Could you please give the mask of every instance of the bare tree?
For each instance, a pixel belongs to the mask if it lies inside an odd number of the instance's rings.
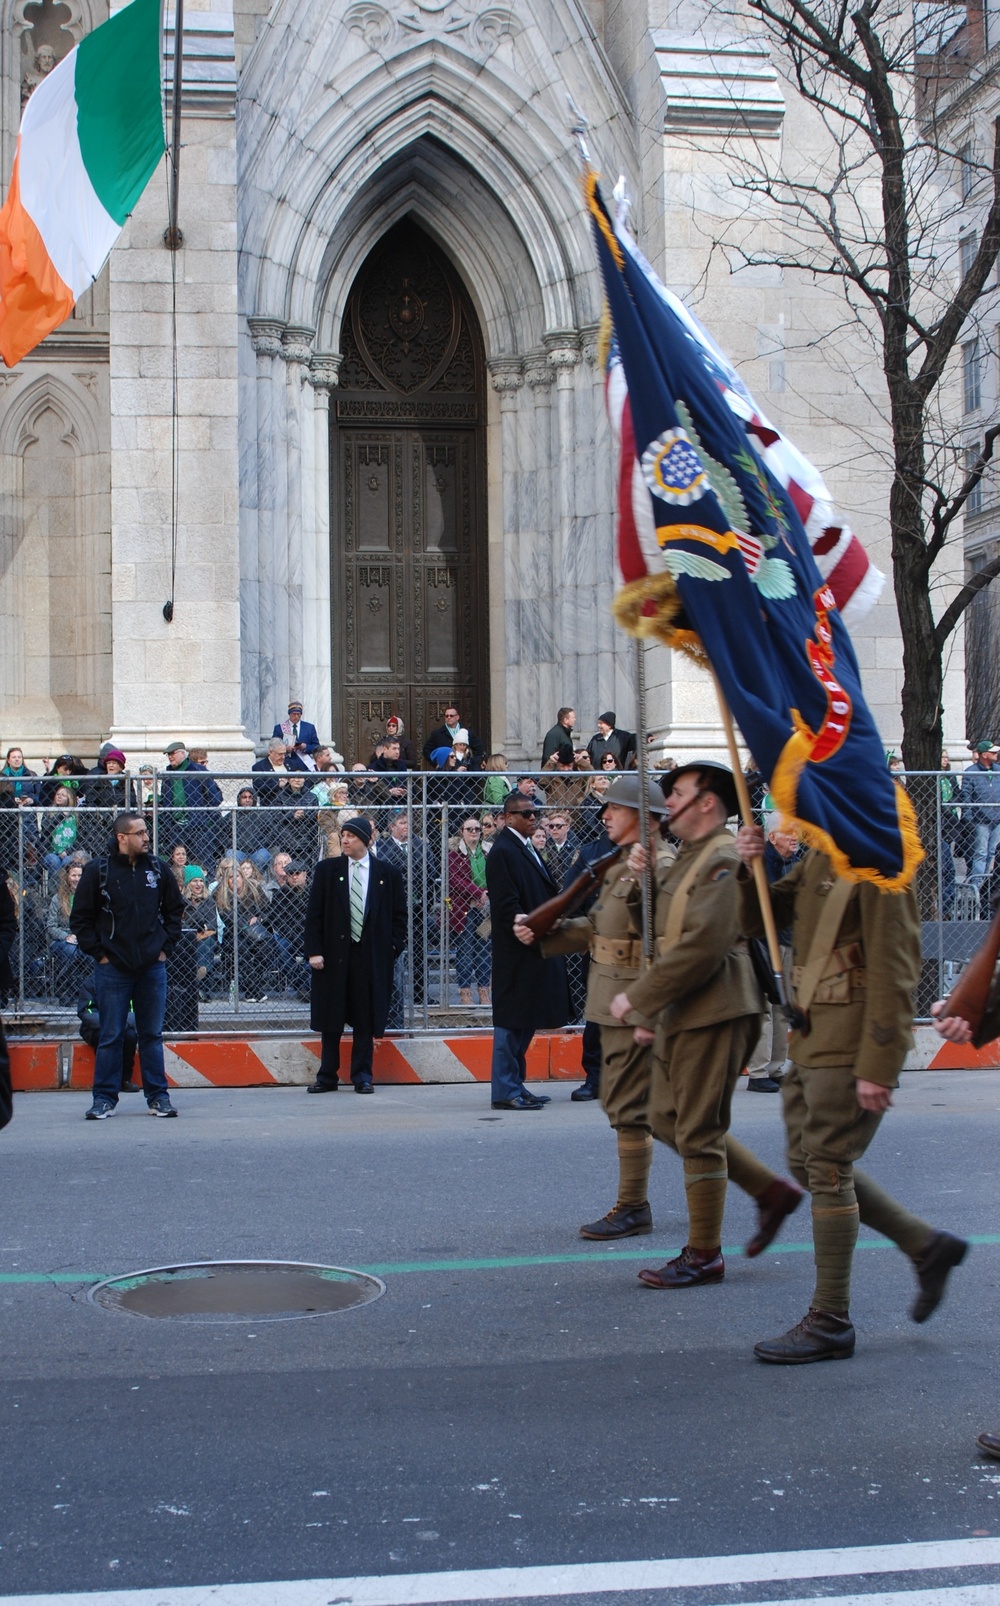
[[[779,266],[837,284],[852,324],[875,352],[887,392],[889,497],[893,582],[903,644],[903,756],[908,769],[936,769],[942,748],[943,659],[950,636],[974,599],[1000,572],[1000,554],[978,568],[942,607],[939,597],[944,550],[961,533],[966,505],[979,498],[1000,425],[962,436],[956,389],[1000,247],[1000,118],[991,128],[992,153],[981,161],[956,142],[962,122],[947,115],[947,96],[965,67],[954,42],[965,14],[952,5],[903,4],[901,0],[867,0],[854,6],[831,0],[747,0],[789,77],[824,124],[829,138],[823,160],[780,170],[763,148],[741,140],[731,182],[745,195],[747,220],[768,215],[774,226],[763,250],[759,225],[742,243],[725,242],[746,264]],[[972,188],[984,194],[974,246],[959,241],[957,221]],[[715,16],[736,15],[727,0],[719,0]]]

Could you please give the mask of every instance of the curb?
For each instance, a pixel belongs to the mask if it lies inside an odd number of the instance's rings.
[[[245,1039],[215,1038],[164,1041],[167,1078],[171,1086],[232,1088],[273,1085],[304,1086],[315,1077],[320,1049],[319,1038],[249,1037]],[[492,1033],[462,1036],[386,1037],[375,1044],[374,1082],[384,1085],[487,1083],[490,1079]],[[9,1043],[14,1091],[89,1090],[92,1084],[94,1052],[81,1042],[34,1041]],[[916,1048],[907,1058],[906,1070],[997,1069],[1000,1065],[1000,1039],[980,1049],[943,1043],[932,1027],[915,1028]],[[537,1033],[527,1053],[529,1081],[581,1081],[581,1032]],[[341,1076],[349,1080],[351,1038],[347,1035],[341,1044]],[[60,1082],[60,1050],[64,1065],[69,1050],[69,1080]]]
[[[178,1087],[245,1087],[273,1085],[305,1086],[315,1078],[320,1052],[320,1038],[250,1038],[205,1038],[164,1041],[165,1068],[169,1084]],[[489,1083],[492,1048],[492,1033],[474,1035],[409,1038],[388,1036],[375,1044],[373,1080],[382,1085]],[[93,1079],[94,1051],[81,1042],[9,1042],[13,1089],[18,1092],[65,1089],[89,1092]],[[581,1032],[537,1033],[527,1053],[528,1080],[582,1081]],[[346,1035],[341,1044],[341,1077],[349,1080],[351,1037]],[[64,1063],[60,1082],[60,1049]],[[67,1049],[69,1077],[66,1081]]]

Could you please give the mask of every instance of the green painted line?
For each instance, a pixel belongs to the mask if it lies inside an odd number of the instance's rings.
[[[655,1247],[642,1249],[586,1251],[556,1255],[498,1257],[478,1259],[398,1262],[363,1265],[355,1269],[369,1275],[380,1276],[467,1271],[484,1271],[601,1262],[622,1262],[668,1258],[680,1253],[680,1247]],[[0,1285],[61,1283],[76,1284],[101,1282],[115,1275],[111,1273],[67,1272],[50,1273],[10,1272],[0,1274]],[[813,1253],[812,1241],[797,1243],[778,1243],[768,1254],[771,1259],[787,1254]],[[863,1250],[884,1250],[896,1247],[886,1239],[860,1239],[856,1248]],[[970,1235],[968,1241],[971,1245],[1000,1246],[1000,1235]],[[735,1258],[742,1255],[742,1246],[726,1246],[722,1253]]]

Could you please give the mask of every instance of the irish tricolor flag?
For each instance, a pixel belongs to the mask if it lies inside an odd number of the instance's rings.
[[[8,195],[0,215],[0,355],[9,369],[67,317],[77,300],[99,274],[125,222],[147,184],[164,149],[160,67],[160,0],[132,0],[131,4],[88,36],[39,83],[24,110]]]

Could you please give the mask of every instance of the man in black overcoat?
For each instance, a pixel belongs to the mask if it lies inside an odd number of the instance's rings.
[[[346,822],[341,831],[342,856],[323,860],[316,866],[305,917],[305,951],[311,970],[311,1028],[321,1033],[322,1053],[316,1080],[307,1088],[310,1093],[336,1092],[339,1085],[340,1040],[346,1023],[354,1027],[350,1075],[356,1093],[372,1093],[373,1041],[385,1033],[392,989],[394,963],[407,944],[406,892],[399,870],[369,854],[373,825],[361,815]]]
[[[543,958],[536,947],[523,945],[514,935],[514,915],[527,914],[557,894],[559,886],[529,841],[536,824],[536,806],[517,789],[504,802],[505,829],[496,836],[486,861],[486,877],[490,903],[492,946],[493,1047],[491,1076],[493,1108],[520,1110],[539,1109],[549,1100],[532,1094],[525,1087],[525,1055],[536,1029],[564,1027],[570,1016],[570,1004],[565,959]]]

